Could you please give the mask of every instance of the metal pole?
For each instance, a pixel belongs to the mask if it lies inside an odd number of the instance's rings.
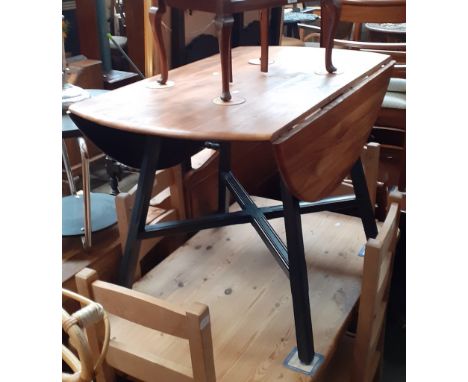
[[[62,140],[62,157],[67,178],[69,185],[70,192],[72,195],[76,195],[76,189],[73,178],[70,162],[66,145],[64,140]]]
[[[92,240],[91,236],[92,234],[91,211],[91,203],[90,180],[89,159],[89,155],[85,140],[81,137],[77,137],[81,155],[82,169],[83,197],[84,205],[84,237],[82,238],[83,246],[87,251],[92,245]]]

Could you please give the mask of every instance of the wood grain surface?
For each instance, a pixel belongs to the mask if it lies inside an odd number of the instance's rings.
[[[402,23],[406,22],[406,0],[343,0],[341,4],[341,11],[340,20],[343,21],[357,22],[394,23]],[[370,14],[373,16],[369,19]]]
[[[349,172],[360,155],[362,149],[368,138],[379,111],[388,85],[392,69],[392,64],[387,64],[377,72],[371,75],[347,93],[338,98],[304,122],[279,138],[273,145],[277,164],[281,174],[290,190],[299,200],[312,201],[325,197],[334,190]]]
[[[196,301],[208,305],[210,312],[217,382],[271,381],[314,381],[319,375],[309,377],[286,368],[281,364],[295,345],[295,333],[289,281],[251,226],[246,224],[201,231],[134,285],[134,289],[184,307]],[[349,216],[323,212],[302,216],[306,257],[309,275],[310,301],[316,351],[329,359],[335,350],[338,339],[360,294],[363,259],[357,255],[366,241],[360,220]],[[126,345],[125,351],[131,352],[172,365],[176,363],[187,370],[191,368],[190,354],[187,342],[158,332],[131,325],[114,317],[112,321],[113,342]],[[273,226],[284,240],[285,233],[282,219],[271,220]],[[270,205],[278,203],[271,200],[255,198],[258,205]]]
[[[232,94],[245,98],[246,102],[240,105],[224,106],[216,105],[211,101],[219,94],[220,64],[218,55],[172,70],[169,77],[176,83],[174,87],[163,89],[151,89],[147,86],[149,81],[156,81],[155,77],[122,87],[104,95],[72,105],[71,112],[90,121],[108,127],[136,133],[194,140],[270,141],[289,129],[339,96],[390,61],[388,56],[374,53],[334,50],[333,55],[334,64],[342,74],[316,74],[325,72],[324,63],[325,49],[300,47],[270,47],[270,57],[275,63],[270,66],[268,74],[260,72],[256,66],[248,64],[248,60],[259,54],[257,47],[240,47],[232,50],[234,79],[231,89]]]

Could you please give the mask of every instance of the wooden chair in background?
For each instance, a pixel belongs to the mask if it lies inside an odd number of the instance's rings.
[[[190,308],[186,310],[174,304],[136,291],[98,280],[98,275],[94,270],[84,269],[76,275],[76,281],[79,293],[102,305],[109,315],[112,334],[104,364],[97,370],[95,382],[110,382],[115,380],[114,369],[141,381],[178,381],[215,382],[215,375],[211,329],[210,314],[207,306],[199,303],[193,303]],[[166,335],[179,344],[183,342],[188,343],[183,345],[186,352],[190,354],[192,369],[165,360],[157,355],[158,346],[164,339]],[[92,350],[100,347],[102,336],[96,331],[86,331]],[[143,351],[145,343],[153,344],[154,354],[150,354]],[[121,338],[132,339],[126,342]],[[92,355],[97,356],[96,351]]]
[[[363,270],[361,294],[359,304],[357,330],[355,335],[345,334],[337,348],[337,352],[322,375],[322,382],[371,382],[379,380],[380,369],[383,353],[386,314],[395,250],[399,234],[398,228],[402,197],[399,192],[390,193],[388,214],[376,239],[369,239],[366,245]]]
[[[156,173],[155,181],[152,192],[152,197],[147,217],[146,224],[153,224],[168,221],[185,219],[185,205],[181,169],[180,165],[168,169],[160,170]],[[135,200],[136,184],[131,190],[126,193],[123,192],[117,195],[115,199],[118,225],[122,251],[124,250],[131,216],[131,210]],[[149,240],[142,241],[139,254],[136,279],[141,276],[141,270],[140,263],[143,258],[156,244],[162,240],[162,237]]]

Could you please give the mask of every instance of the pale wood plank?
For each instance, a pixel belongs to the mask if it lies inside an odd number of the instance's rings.
[[[136,291],[132,291],[126,288],[99,281],[95,281],[92,286],[93,294],[96,301],[101,303],[109,313],[113,314],[138,324],[182,338],[187,338],[186,321],[186,317],[185,312],[176,305],[167,302]]]
[[[132,351],[127,350],[125,346],[114,342],[110,348],[106,360],[109,365],[140,380],[147,382],[159,382],[163,381],[178,382],[188,382],[192,381],[190,370],[179,368],[175,369],[177,365],[171,364],[172,368],[166,367],[163,365],[164,361],[155,359],[153,355],[145,357],[140,354],[136,354]]]
[[[189,334],[189,342],[191,359],[194,379],[195,382],[216,382],[216,377],[214,363],[213,349],[209,311],[207,305],[197,304],[193,304],[191,310],[187,311],[187,331]]]

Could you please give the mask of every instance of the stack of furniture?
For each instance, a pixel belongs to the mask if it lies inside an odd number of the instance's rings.
[[[381,224],[374,219],[376,167],[362,166],[361,153],[379,112],[394,65],[391,57],[372,52],[334,51],[334,59],[339,71],[331,63],[331,49],[338,10],[334,2],[322,1],[322,44],[327,48],[273,47],[268,55],[261,54],[262,73],[247,63],[256,48],[246,47],[229,50],[230,14],[242,6],[264,9],[275,2],[250,1],[246,2],[214,1],[201,10],[215,11],[220,29],[223,92],[218,103],[210,102],[217,91],[219,57],[211,57],[171,71],[172,86],[167,86],[168,73],[163,70],[161,79],[149,78],[71,107],[71,118],[98,147],[121,163],[141,170],[134,200],[123,196],[123,212],[131,217],[121,230],[126,237],[117,286],[98,280],[96,272],[84,270],[76,276],[78,291],[103,305],[110,315],[112,334],[106,360],[95,376],[98,381],[112,380],[115,369],[139,380],[191,381],[305,380],[316,381],[324,375],[361,295],[356,347],[366,361],[356,363],[357,380],[370,380],[377,370],[386,306],[386,299],[398,229],[399,201],[392,202],[385,222]],[[193,155],[201,152],[207,145],[218,154],[216,213],[180,220],[156,218],[156,224],[148,224],[150,208],[159,205],[154,200],[154,184],[160,170],[187,168]],[[267,145],[271,151],[282,203],[250,195],[233,172],[232,147],[240,142]],[[155,268],[135,282],[145,241],[199,231]],[[160,1],[151,11],[156,40],[160,42],[161,17],[166,3]],[[242,95],[244,103],[230,103],[229,78],[232,74],[231,61],[237,75],[232,89]],[[344,196],[337,189],[348,174],[353,192]],[[87,336],[97,350],[101,341],[101,333],[89,331]],[[171,0],[169,5],[187,8],[193,2]],[[178,176],[178,184],[168,195],[176,198],[182,176]],[[275,63],[265,72],[264,67],[270,54]],[[158,194],[172,182],[168,181],[155,190]],[[255,172],[255,155],[249,159]],[[369,145],[366,152],[375,152],[376,147]]]
[[[287,281],[272,259],[256,241],[252,232],[241,226],[205,231],[197,235],[134,285],[134,290],[99,281],[96,271],[85,269],[76,276],[79,293],[100,303],[110,315],[112,336],[105,362],[96,375],[96,381],[113,381],[116,372],[145,381],[159,380],[172,381],[246,381],[256,377],[266,381],[278,379],[296,381],[301,372],[307,374],[307,381],[372,381],[380,369],[388,292],[396,241],[398,236],[399,196],[390,197],[389,213],[376,238],[368,241],[365,247],[365,257],[357,256],[365,239],[360,228],[359,219],[334,213],[319,213],[304,216],[304,231],[315,231],[305,242],[308,268],[311,277],[310,296],[314,317],[317,351],[322,357],[311,373],[300,369],[301,365],[296,362],[285,368],[283,361],[288,360],[294,341],[294,326],[290,319],[291,302],[287,290]],[[344,332],[353,314],[354,308],[358,308],[358,326],[354,336]],[[89,329],[88,336],[95,349],[100,349],[104,337]],[[252,245],[237,243],[232,239],[240,235]],[[257,204],[268,205],[274,201],[256,199]],[[334,240],[338,229],[341,235],[339,240]]]

